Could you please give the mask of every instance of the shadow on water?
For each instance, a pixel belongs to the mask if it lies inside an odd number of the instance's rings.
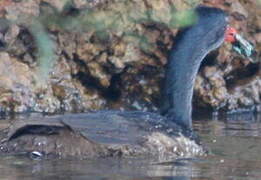
[[[174,161],[162,163],[158,163],[150,159],[134,158],[117,159],[117,158],[86,160],[55,159],[43,160],[32,160],[28,158],[20,156],[0,156],[0,169],[1,179],[80,179],[103,180],[182,180],[204,180],[209,179],[213,180],[238,179],[250,180],[261,179],[261,158],[260,154],[261,144],[261,114],[247,114],[228,115],[224,116],[198,120],[194,120],[194,128],[200,136],[203,142],[210,150],[210,154],[205,157],[200,157],[192,159],[178,159]],[[0,129],[5,128],[6,120],[1,120],[0,125]]]

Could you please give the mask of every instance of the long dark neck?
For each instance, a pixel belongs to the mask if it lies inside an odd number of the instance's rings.
[[[177,46],[174,46],[169,57],[165,76],[164,96],[163,114],[165,113],[172,120],[181,125],[191,128],[192,124],[191,116],[192,112],[192,104],[193,88],[195,80],[196,75],[200,66],[201,61],[205,57],[207,53],[200,45],[200,39],[197,39],[197,37],[190,36],[190,32],[186,32],[182,38],[177,42]]]

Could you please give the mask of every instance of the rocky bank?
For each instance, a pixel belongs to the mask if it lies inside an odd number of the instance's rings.
[[[202,1],[176,0],[134,0],[130,1],[118,0],[63,0],[22,0],[18,1],[2,0],[0,4],[0,111],[4,113],[13,112],[27,112],[34,111],[39,112],[56,113],[64,111],[75,112],[102,109],[131,109],[151,111],[157,111],[159,106],[161,85],[168,53],[178,28],[192,23],[194,16],[192,11],[183,11],[201,3],[221,7],[229,12],[231,24],[235,28],[256,46],[260,53],[261,35],[261,14],[259,1],[228,0]],[[252,64],[232,51],[230,44],[225,44],[220,48],[209,55],[205,60],[197,77],[194,93],[194,105],[198,111],[206,110],[219,110],[234,111],[251,107],[260,110],[261,79],[260,74],[260,64]]]

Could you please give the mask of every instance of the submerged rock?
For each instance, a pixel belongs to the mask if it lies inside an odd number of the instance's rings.
[[[103,111],[87,114],[71,114],[46,117],[38,117],[16,120],[7,128],[0,133],[1,137],[0,154],[24,154],[31,155],[37,152],[47,158],[54,156],[62,158],[85,158],[104,157],[147,156],[156,157],[161,161],[173,159],[180,157],[191,157],[205,154],[204,149],[198,144],[188,131],[184,137],[184,131],[178,126],[171,122],[167,122],[165,118],[156,114],[151,113],[137,112]]]

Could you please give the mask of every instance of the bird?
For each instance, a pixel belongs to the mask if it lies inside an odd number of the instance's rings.
[[[176,41],[170,51],[166,68],[162,95],[163,97],[163,101],[161,109],[161,114],[165,116],[170,120],[190,130],[192,126],[192,104],[193,88],[195,81],[195,79],[201,63],[206,55],[210,52],[218,48],[225,40],[232,41],[234,35],[228,33],[229,27],[228,25],[229,21],[227,13],[221,9],[213,7],[203,6],[199,6],[195,9],[195,13],[197,16],[197,22],[179,31],[176,37]]]
[[[193,134],[192,123],[192,99],[194,82],[201,63],[206,55],[211,51],[217,48],[227,39],[233,42],[233,34],[228,32],[228,20],[227,15],[223,10],[212,7],[200,6],[195,9],[197,16],[197,22],[181,30],[176,36],[175,43],[170,51],[165,72],[165,82],[163,88],[163,102],[161,113],[157,113],[137,111],[117,111],[111,110],[99,111],[88,113],[62,115],[58,116],[41,118],[41,121],[36,121],[34,117],[13,123],[8,132],[0,136],[0,150],[5,149],[13,151],[12,153],[25,152],[29,152],[33,149],[46,154],[55,154],[64,157],[69,156],[92,157],[101,156],[103,157],[113,155],[110,153],[117,154],[137,155],[141,153],[162,154],[162,149],[166,151],[166,156],[173,154],[176,158],[180,154],[191,156],[192,155],[200,155],[206,151],[201,147],[197,135]],[[42,137],[44,134],[46,138],[40,138],[38,143],[32,143],[36,137]],[[180,153],[175,152],[178,146]],[[78,137],[82,137],[80,142]]]

